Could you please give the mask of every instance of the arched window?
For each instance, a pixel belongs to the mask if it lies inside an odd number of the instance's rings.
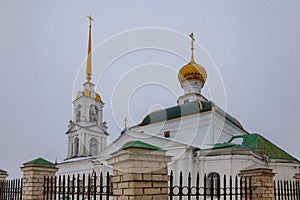
[[[81,117],[81,105],[78,105],[75,112],[76,112],[76,122],[79,122]]]
[[[207,178],[207,194],[211,196],[212,195],[218,197],[220,196],[220,175],[218,173],[214,172],[213,172],[209,174]]]
[[[98,107],[94,105],[91,105],[89,109],[89,121],[92,122],[97,122],[98,118]]]
[[[73,152],[73,156],[75,156],[79,155],[79,139],[77,136],[74,140],[74,142],[73,149],[74,147]]]
[[[92,155],[96,155],[98,150],[98,142],[96,138],[91,138],[90,141],[90,154]]]

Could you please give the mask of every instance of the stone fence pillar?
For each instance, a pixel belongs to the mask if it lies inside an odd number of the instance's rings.
[[[108,159],[108,164],[113,165],[113,176],[112,180],[113,184],[113,188],[114,200],[162,200],[168,199],[168,173],[167,164],[171,161],[171,157],[166,155],[166,151],[159,148],[139,141],[135,141],[126,144],[118,151],[112,154],[112,158]]]
[[[55,176],[55,175],[58,170],[53,163],[50,162],[41,158],[40,158],[24,163],[21,169],[23,173],[23,182],[22,199],[25,200],[43,200],[44,198],[44,176]]]
[[[5,171],[1,169],[0,170],[0,181],[2,181],[6,180],[7,176],[8,178],[8,173]]]
[[[240,171],[240,174],[239,174],[241,178],[246,177],[248,178],[251,177],[251,180],[252,200],[272,200],[274,199],[274,195],[273,191],[274,187],[273,178],[275,174],[275,173],[271,172],[274,170],[261,166],[254,166],[256,167],[251,167]]]

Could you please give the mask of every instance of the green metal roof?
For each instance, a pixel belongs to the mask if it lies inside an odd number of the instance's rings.
[[[227,143],[218,144],[214,145],[213,149],[227,148],[231,147],[236,148],[246,148],[254,150],[258,152],[263,155],[265,155],[269,157],[274,159],[293,160],[298,161],[298,160],[277,146],[262,136],[256,133],[252,134],[237,136],[232,137]],[[236,144],[232,143],[233,141],[238,138],[242,138],[243,140],[241,144]]]
[[[0,169],[0,173],[5,174],[3,173],[7,174],[7,171]]]
[[[141,148],[155,150],[164,150],[160,148],[146,143],[139,141],[132,141],[130,142],[129,142],[123,145],[122,149],[121,147],[122,150],[125,149],[133,147],[134,148]]]
[[[147,115],[138,126],[142,126],[157,122],[165,121],[182,117],[194,114],[201,113],[208,111],[211,111],[214,107],[216,111],[217,112],[237,126],[242,129],[243,129],[242,125],[239,122],[239,121],[234,118],[210,101],[195,101],[193,102],[187,103],[164,109],[155,111]]]
[[[46,160],[42,158],[38,158],[36,159],[35,159],[31,161],[25,163],[22,165],[35,164],[39,164],[52,165],[56,165],[54,164],[53,163]]]
[[[215,144],[213,147],[213,149],[227,148],[231,147],[236,146],[235,144],[227,143],[217,143],[219,144]]]

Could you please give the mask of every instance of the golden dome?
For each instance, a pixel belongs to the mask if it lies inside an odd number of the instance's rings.
[[[194,55],[194,42],[195,40],[192,32],[189,36],[190,36],[192,40],[191,41],[191,59],[189,63],[181,68],[178,74],[178,78],[180,83],[190,79],[196,79],[203,83],[204,84],[207,78],[207,74],[205,68],[195,62]]]
[[[92,97],[92,92],[88,90],[84,90],[83,92],[83,96]],[[95,100],[100,101],[102,101],[101,96],[97,93],[95,93]]]
[[[200,65],[194,62],[189,62],[188,64],[181,68],[178,74],[178,78],[180,83],[184,82],[186,80],[192,79],[196,79],[203,83],[204,84],[207,78],[207,74],[205,68]]]
[[[101,101],[101,97],[97,92],[96,94],[96,98],[95,98],[97,101]]]

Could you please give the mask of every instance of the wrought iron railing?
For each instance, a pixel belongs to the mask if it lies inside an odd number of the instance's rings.
[[[45,200],[50,200],[54,199],[61,200],[66,200],[70,199],[74,200],[97,199],[104,199],[108,200],[112,193],[112,189],[109,172],[108,171],[105,178],[102,173],[102,171],[98,177],[96,173],[85,175],[86,174],[81,175],[77,174],[78,175],[67,176],[63,175],[56,177],[45,177],[44,182],[44,194]]]
[[[192,180],[191,173],[189,173],[184,185],[184,179],[181,171],[179,175],[179,179],[177,183],[179,185],[174,185],[175,180],[174,179],[173,172],[171,172],[169,184],[169,199],[171,200],[176,199],[180,200],[185,199],[189,200],[193,199],[198,200],[212,200],[216,199],[243,200],[241,199],[248,200],[252,200],[251,178],[246,177],[242,178],[229,176],[229,179],[225,174],[222,179],[219,175],[207,176],[206,173],[201,181],[199,173],[197,173],[195,181],[193,180],[194,184],[192,184]]]
[[[8,180],[4,180],[0,181],[0,200],[21,200],[22,198],[22,193],[23,179],[19,178],[21,179]]]
[[[287,181],[277,180],[279,181],[274,181],[274,200],[300,200],[300,182],[298,181]]]

